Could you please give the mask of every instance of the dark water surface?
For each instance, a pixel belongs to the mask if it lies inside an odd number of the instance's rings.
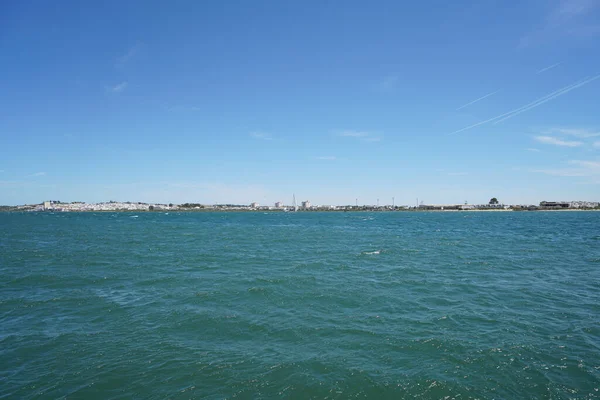
[[[233,398],[433,398],[437,399],[598,398],[600,386],[600,212],[509,212],[398,213],[0,213],[0,398],[144,399]]]

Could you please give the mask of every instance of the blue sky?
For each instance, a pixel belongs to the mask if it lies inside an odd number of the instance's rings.
[[[48,198],[69,201],[228,202],[269,204],[279,200],[291,204],[292,194],[316,204],[382,203],[414,204],[417,197],[427,203],[486,202],[493,196],[506,203],[536,203],[542,200],[600,200],[600,0],[436,1],[415,2],[310,1],[306,2],[258,1],[207,2],[203,1],[3,2],[0,11],[0,204],[38,203]]]

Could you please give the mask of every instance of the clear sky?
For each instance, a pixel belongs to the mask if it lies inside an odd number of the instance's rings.
[[[379,204],[415,204],[417,197],[427,203],[482,203],[495,196],[503,203],[537,203],[542,200],[600,200],[600,0],[341,1],[24,1],[0,2],[0,204],[38,203],[44,200],[233,203],[291,203],[293,197],[319,204]]]

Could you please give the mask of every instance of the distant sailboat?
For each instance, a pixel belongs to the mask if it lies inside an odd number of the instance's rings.
[[[293,211],[296,212],[297,212],[298,209],[296,201],[295,194],[293,196]]]

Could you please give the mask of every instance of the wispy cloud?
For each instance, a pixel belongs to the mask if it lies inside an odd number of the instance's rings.
[[[535,139],[544,143],[570,147],[589,146],[596,148],[600,148],[600,141],[590,142],[590,138],[600,137],[600,131],[577,128],[553,128],[542,131],[543,135],[535,137]],[[566,137],[576,138],[580,140],[562,140]],[[556,137],[556,135],[563,136],[560,138]]]
[[[395,76],[388,76],[383,79],[375,85],[375,89],[384,92],[390,92],[394,90],[397,86],[399,78],[398,77],[398,76],[393,75]]]
[[[579,160],[570,160],[569,163],[575,165],[576,165],[592,170],[596,171],[600,174],[600,161]]]
[[[35,172],[37,173],[30,174],[29,177],[38,177],[45,176],[46,174],[46,172]]]
[[[142,45],[140,42],[138,42],[127,50],[126,53],[123,54],[117,58],[115,62],[115,66],[119,68],[124,66],[128,63],[141,51]]]
[[[315,157],[319,160],[326,160],[331,161],[336,160],[336,157],[334,156],[318,156],[320,157]]]
[[[499,92],[501,90],[496,90],[496,91],[489,93],[485,95],[467,103],[457,108],[456,111],[460,110],[473,104],[478,102],[495,94]]]
[[[586,14],[592,10],[599,5],[598,0],[562,0],[559,4],[553,11],[549,17],[549,21],[557,24],[564,23],[566,19],[568,19],[581,16]]]
[[[258,132],[252,132],[251,131],[250,136],[256,139],[263,140],[271,140],[273,139],[272,136],[266,133],[256,131]]]
[[[588,84],[600,78],[600,74],[595,76],[586,78],[575,83],[569,85],[537,99],[525,105],[507,112],[483,121],[471,125],[447,134],[448,135],[452,135],[492,122],[496,124],[500,123],[524,112],[528,111],[570,92],[571,91]]]
[[[590,176],[583,171],[578,169],[568,168],[557,168],[555,169],[532,169],[531,172],[542,173],[548,175],[566,177],[583,177]]]
[[[107,89],[111,92],[114,93],[120,93],[124,91],[128,85],[128,82],[122,82],[118,84]]]
[[[561,0],[557,2],[543,2],[539,4],[556,4],[548,10],[537,28],[523,36],[519,42],[519,47],[524,48],[562,37],[575,36],[573,37],[591,36],[600,33],[600,27],[593,13],[595,9],[600,3],[598,0]]]
[[[541,69],[536,72],[536,74],[540,74],[552,69],[556,67],[557,67],[563,63],[561,62],[559,62]]]
[[[558,146],[569,147],[577,147],[583,145],[583,142],[577,141],[565,141],[554,137],[548,136],[536,136],[535,139],[536,140],[541,143],[554,145]]]
[[[362,141],[369,142],[377,142],[381,140],[381,138],[369,132],[362,131],[344,130],[345,131],[338,132],[337,135],[343,137],[348,137],[357,139]]]
[[[594,160],[571,160],[566,163],[572,167],[561,168],[541,169],[532,170],[533,172],[537,172],[555,176],[570,177],[600,177],[600,161]],[[595,183],[600,183],[599,181]]]
[[[532,152],[541,152],[541,150],[536,148],[528,148],[525,150]]]
[[[337,134],[340,136],[347,137],[351,137],[360,138],[369,136],[369,133],[365,132],[355,131],[343,131]]]
[[[585,129],[561,128],[553,128],[546,131],[548,133],[555,134],[559,134],[573,136],[581,138],[587,138],[596,137],[600,136],[600,131],[593,131]]]

